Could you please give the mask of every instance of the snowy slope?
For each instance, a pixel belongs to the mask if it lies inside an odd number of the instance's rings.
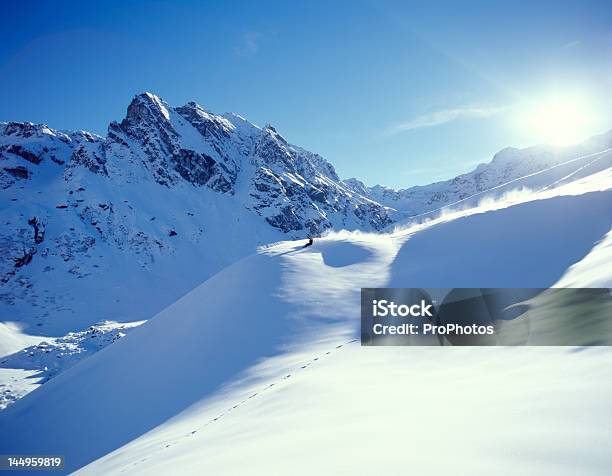
[[[609,169],[556,188],[455,213],[387,235],[341,232],[315,241],[313,247],[301,249],[302,242],[288,242],[269,247],[226,268],[124,338],[53,379],[0,414],[0,439],[3,453],[65,453],[70,471],[82,467],[82,474],[239,474],[369,473],[374,465],[391,472],[489,474],[502,468],[508,474],[606,474],[610,467],[609,402],[612,390],[606,377],[612,368],[612,353],[602,348],[575,353],[562,348],[500,348],[476,349],[362,348],[354,341],[359,334],[359,288],[368,287],[550,286],[565,280],[580,284],[582,263],[588,263],[590,275],[599,274],[609,286],[609,260],[601,257],[601,246],[612,225],[612,175]],[[554,408],[543,404],[555,400]]]

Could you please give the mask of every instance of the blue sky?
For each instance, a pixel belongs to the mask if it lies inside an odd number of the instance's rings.
[[[215,112],[235,111],[260,126],[270,122],[290,141],[322,155],[332,162],[342,177],[356,176],[370,185],[380,183],[395,187],[429,183],[467,171],[505,146],[526,146],[548,140],[553,115],[553,133],[572,129],[578,138],[612,129],[612,1],[467,2],[317,1],[270,2],[264,0],[240,2],[37,2],[3,1],[0,27],[0,120],[29,120],[62,129],[87,129],[104,135],[109,121],[122,118],[133,94],[151,90],[175,106],[193,100]],[[557,101],[580,103],[575,109],[583,122],[558,125],[547,98],[554,96]]]

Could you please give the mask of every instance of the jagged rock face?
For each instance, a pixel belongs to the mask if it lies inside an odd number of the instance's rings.
[[[106,139],[84,132],[66,133],[55,131],[41,125],[10,123],[5,125],[0,152],[5,162],[2,171],[2,183],[5,188],[20,180],[27,180],[36,171],[33,167],[48,158],[59,165],[68,164],[63,171],[67,177],[73,174],[75,168],[84,168],[93,173],[109,176],[111,183],[114,178],[107,167],[110,160],[114,175],[121,174],[122,160],[141,167],[160,185],[171,187],[182,181],[223,193],[234,194],[236,182],[242,170],[242,181],[250,183],[249,196],[243,205],[264,217],[269,224],[285,232],[300,232],[304,235],[317,234],[334,227],[362,228],[380,230],[391,222],[385,209],[365,197],[347,190],[332,166],[320,156],[291,145],[271,126],[261,129],[243,120],[211,114],[193,102],[174,109],[153,94],[145,93],[135,97],[128,108],[126,117],[119,123],[111,122]]]
[[[53,130],[44,125],[11,122],[0,124],[0,183],[3,188],[8,188],[18,181],[27,180],[41,168],[45,169],[49,162],[61,167],[63,171],[69,174],[74,167],[84,167],[94,173],[107,174],[105,164],[106,160],[103,148],[103,139],[90,133],[81,131],[68,133]]]
[[[100,174],[108,177],[108,172],[106,166],[106,155],[104,149],[104,140],[87,132],[82,131],[72,134],[73,142],[73,150],[70,157],[66,173],[70,174],[75,169],[84,168],[95,174]]]
[[[235,164],[231,159],[217,154],[216,158],[206,153],[207,137],[200,135],[201,147],[193,147],[193,144],[185,144],[184,138],[177,128],[187,125],[187,120],[157,97],[148,93],[144,93],[135,97],[128,108],[126,118],[120,123],[113,122],[109,127],[107,154],[113,154],[139,156],[156,181],[161,185],[172,186],[182,179],[198,186],[206,186],[216,191],[232,193],[236,177]],[[186,105],[183,110],[190,108]]]
[[[212,114],[210,114],[195,102],[189,102],[184,106],[176,108],[176,112],[182,116],[186,120],[196,129],[217,152],[219,156],[223,156],[226,142],[232,139],[232,134],[235,128],[231,122],[225,118]]]
[[[377,203],[347,189],[336,173],[332,165],[319,156],[289,144],[281,137],[273,127],[267,126],[262,130],[260,139],[257,143],[253,154],[255,169],[250,195],[254,201],[252,207],[265,217],[268,223],[286,232],[301,232],[301,236],[318,235],[328,228],[363,228],[380,230],[392,222],[387,211]]]

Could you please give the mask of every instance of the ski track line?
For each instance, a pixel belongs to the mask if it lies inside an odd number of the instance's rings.
[[[201,431],[209,425],[218,421],[225,415],[231,411],[247,403],[254,398],[278,384],[290,378],[296,373],[306,369],[314,363],[319,361],[323,358],[332,354],[332,352],[339,350],[345,346],[359,341],[357,339],[353,339],[351,340],[336,346],[332,349],[325,352],[324,353],[313,358],[303,365],[299,366],[294,372],[286,375],[280,379],[269,384],[260,390],[253,393],[238,403],[228,408],[224,411],[197,428],[186,434],[165,444],[162,449],[167,449],[180,443],[181,441],[194,435]],[[133,463],[130,467],[134,467],[141,463],[145,462],[149,458],[142,458],[142,459]],[[121,473],[126,472],[128,468],[126,467],[119,472]]]
[[[603,154],[586,164],[582,166],[565,176],[559,179],[551,184],[544,187],[537,191],[545,191],[553,188],[557,185],[570,178],[582,170],[594,164],[603,158]]]

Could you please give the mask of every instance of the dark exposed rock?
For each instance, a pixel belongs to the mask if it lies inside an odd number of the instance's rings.
[[[12,136],[16,135],[25,138],[36,136],[41,126],[26,122],[22,123],[16,122],[10,122],[5,125],[3,133],[8,136]]]
[[[75,149],[70,159],[71,166],[74,167],[79,165],[84,167],[94,173],[108,175],[105,164],[106,160],[103,156],[97,153],[88,151],[83,145]]]
[[[303,229],[303,225],[298,218],[294,210],[291,206],[286,206],[281,209],[279,214],[266,218],[266,221],[271,225],[282,230],[283,232],[287,232],[299,230]]]
[[[309,197],[313,200],[319,202],[325,202],[326,198],[326,195],[324,191],[315,187],[307,187],[306,191]]]
[[[21,179],[28,179],[29,177],[29,171],[26,167],[20,166],[18,166],[13,168],[9,167],[5,167],[4,170],[8,173],[12,175],[13,177]]]
[[[23,266],[27,265],[32,261],[33,257],[33,256],[36,252],[36,251],[35,247],[27,251],[24,251],[23,256],[16,258],[14,264],[15,268],[19,268]]]
[[[213,174],[216,163],[213,158],[205,154],[199,154],[191,150],[180,149],[177,154],[172,158],[175,164],[175,168],[185,180],[186,180],[197,185],[202,185],[206,184]]]
[[[28,220],[28,224],[32,226],[34,230],[34,240],[37,245],[43,242],[45,233],[46,225],[38,220],[36,217],[33,217]]]
[[[264,183],[261,182],[257,182],[254,184],[256,189],[261,192],[269,192],[270,190],[270,186]]]
[[[35,154],[27,150],[21,145],[12,145],[7,148],[7,152],[18,156],[34,164],[39,164],[42,160],[42,158]]]

